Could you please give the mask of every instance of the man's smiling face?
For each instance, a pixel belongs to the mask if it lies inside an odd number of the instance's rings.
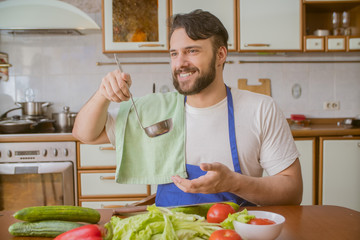
[[[171,66],[173,77],[173,82],[174,86],[179,93],[186,95],[191,95],[196,94],[207,87],[214,81],[216,74],[216,70],[215,66],[216,60],[216,56],[213,51],[212,41],[211,39],[197,40],[192,40],[188,36],[183,28],[179,28],[173,32],[170,41],[170,47]]]

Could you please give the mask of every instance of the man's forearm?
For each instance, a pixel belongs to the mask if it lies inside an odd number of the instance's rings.
[[[73,135],[82,142],[89,143],[96,141],[96,139],[100,137],[104,129],[107,117],[107,112],[110,102],[110,101],[103,97],[99,91],[97,91],[83,107],[77,115],[74,125],[73,130]]]
[[[300,165],[298,159],[290,167],[279,174],[273,176],[257,178],[255,177],[251,177],[235,173],[233,174],[231,182],[238,182],[238,184],[231,184],[232,188],[229,191],[247,200],[248,201],[258,205],[297,205],[301,203],[302,195],[302,182],[301,173],[297,172]]]

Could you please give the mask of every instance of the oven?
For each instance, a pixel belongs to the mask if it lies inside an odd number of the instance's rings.
[[[76,142],[16,142],[14,143],[0,143],[0,210],[11,210],[16,211],[25,207],[36,206],[59,205],[76,205],[77,201],[76,162]]]

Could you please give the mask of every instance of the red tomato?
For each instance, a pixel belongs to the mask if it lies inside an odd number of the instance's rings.
[[[251,219],[248,223],[248,224],[259,225],[270,225],[275,224],[275,222],[271,220],[264,218],[253,218],[255,219]]]
[[[222,229],[220,230],[214,231],[211,235],[209,239],[210,240],[242,240],[242,239],[239,234],[236,233],[236,231],[228,229]]]
[[[232,214],[236,212],[235,211],[232,206],[229,205],[224,203],[217,203],[213,205],[212,205],[208,211],[207,214],[207,221],[210,223],[219,223],[223,221],[227,218],[230,213]]]

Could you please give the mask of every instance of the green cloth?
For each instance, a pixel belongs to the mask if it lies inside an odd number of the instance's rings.
[[[173,123],[173,127],[171,131],[165,134],[151,138],[147,136],[144,130],[140,127],[131,101],[123,102],[120,105],[120,109],[116,119],[116,128],[115,132],[116,142],[116,160],[117,164],[116,171],[116,182],[124,184],[163,184],[172,182],[171,176],[177,175],[187,178],[185,158],[185,129],[184,106],[184,96],[176,92],[170,92],[165,94],[161,93],[150,94],[134,100],[143,126],[146,127],[167,119],[172,118]]]

